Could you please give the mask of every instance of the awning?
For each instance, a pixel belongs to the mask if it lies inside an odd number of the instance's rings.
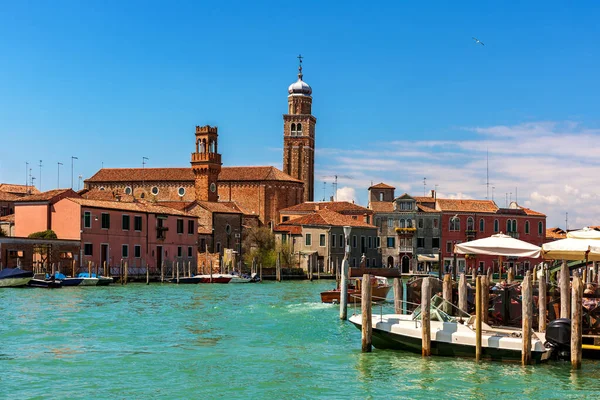
[[[418,255],[417,256],[417,261],[420,262],[438,262],[439,260],[439,254],[420,254]]]

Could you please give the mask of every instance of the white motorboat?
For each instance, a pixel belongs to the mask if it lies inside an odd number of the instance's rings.
[[[220,276],[232,278],[229,282],[230,283],[249,283],[261,281],[260,280],[255,272],[251,275],[241,274],[241,275],[236,272],[231,273],[233,274],[224,274]]]
[[[468,357],[475,357],[476,336],[475,327],[475,317],[468,314],[436,295],[432,298],[430,314],[431,344],[431,354],[441,356]],[[372,340],[374,347],[382,349],[386,348],[404,350],[418,353],[422,353],[422,336],[421,309],[419,305],[412,314],[388,314],[372,316]],[[516,329],[493,328],[482,322],[482,359],[488,359],[500,361],[521,361],[522,339],[521,331]],[[546,339],[544,334],[536,332],[532,335],[531,351],[532,361],[536,363],[547,361],[553,350],[544,346]],[[362,325],[362,316],[354,314],[349,320],[360,330]]]
[[[0,287],[20,287],[25,286],[29,283],[35,274],[31,271],[26,271],[19,268],[7,268],[0,271]]]

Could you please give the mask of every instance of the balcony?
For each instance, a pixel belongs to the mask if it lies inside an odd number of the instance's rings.
[[[168,227],[165,227],[159,226],[155,229],[157,229],[157,239],[160,240],[165,240],[166,238],[166,231],[168,231]]]
[[[469,240],[474,239],[476,236],[476,230],[466,230],[466,238]]]
[[[396,229],[395,227],[395,231],[398,235],[405,236],[412,236],[416,232],[416,228],[412,227],[397,227]]]
[[[191,153],[191,161],[192,163],[197,162],[207,162],[221,164],[221,154],[215,153]]]
[[[507,232],[506,235],[513,237],[511,238],[519,239],[519,233],[517,232]]]
[[[398,248],[398,252],[401,253],[413,253],[413,248],[411,247],[407,247],[399,246]]]

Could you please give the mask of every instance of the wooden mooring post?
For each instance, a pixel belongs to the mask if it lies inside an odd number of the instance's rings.
[[[180,273],[179,268],[179,262],[177,262],[176,265],[176,281],[178,285],[179,283],[179,277]],[[212,275],[211,277],[211,282],[212,280]]]
[[[262,267],[262,263],[260,263],[259,266],[259,274],[260,282],[264,281],[263,280]],[[212,281],[212,278],[211,279]]]
[[[448,302],[444,304],[443,310],[445,313],[450,315],[452,312],[452,306],[451,308],[452,300],[452,275],[447,273],[444,277],[442,284],[442,289],[443,299]]]
[[[149,285],[150,280],[149,273],[149,266],[150,265],[146,264],[146,285]]]
[[[107,263],[105,260],[103,263],[103,276],[109,277],[107,276],[109,276],[109,272],[107,270]]]
[[[533,307],[532,284],[530,271],[527,271],[522,283],[522,365],[527,365],[531,364],[531,353],[532,331]]]
[[[162,260],[160,268],[161,268],[160,272],[161,274],[161,278],[160,276],[161,282],[161,283],[164,282],[164,268],[165,264],[164,260]]]
[[[512,284],[514,281],[514,275],[513,268],[511,267],[509,267],[507,273],[507,281],[506,279],[507,284]]]
[[[571,304],[572,308],[571,313],[571,364],[573,369],[581,369],[582,349],[582,308],[583,282],[577,273],[574,272],[572,284],[572,300]]]
[[[475,325],[476,329],[476,354],[475,358],[477,362],[481,360],[482,350],[482,312],[483,306],[482,297],[482,276],[476,276],[476,291],[475,295],[476,317]]]
[[[570,301],[569,284],[570,282],[568,265],[566,260],[563,260],[561,266],[559,279],[560,293],[560,318],[570,318]]]
[[[460,276],[460,278],[458,288],[458,308],[463,311],[466,312],[468,311],[468,304],[467,299],[468,289],[466,276],[463,272]]]
[[[348,260],[345,258],[342,262],[342,266],[340,288],[340,320],[347,320],[347,315],[348,293],[347,289],[348,285]]]
[[[124,285],[124,278],[123,280],[124,274],[124,261],[121,259],[119,270],[119,280],[121,285]]]
[[[92,276],[92,262],[90,261],[88,261],[88,277],[91,278]]]
[[[538,283],[539,287],[538,306],[539,311],[538,328],[539,332],[546,332],[547,296],[547,287],[545,273],[542,266],[542,274],[540,278]]]
[[[364,274],[362,282],[367,283],[361,286],[361,309],[362,325],[361,334],[362,352],[371,352],[372,348],[372,286],[369,284],[370,280],[370,274]]]
[[[481,295],[482,311],[481,309],[482,315],[482,321],[487,324],[488,322],[489,295],[489,275],[481,277]]]
[[[421,302],[421,312],[422,334],[422,356],[431,356],[431,338],[430,315],[431,287],[429,277],[423,279],[422,285]]]
[[[393,281],[394,304],[394,306],[396,315],[397,314],[402,314],[403,289],[402,283],[402,279],[400,278],[394,278]]]
[[[128,263],[129,262],[125,261],[124,268],[124,284],[127,285],[128,281]]]
[[[279,282],[281,281],[281,253],[278,253],[276,263],[276,281]]]

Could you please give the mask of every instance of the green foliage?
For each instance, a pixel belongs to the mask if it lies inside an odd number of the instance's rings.
[[[261,263],[265,267],[271,267],[275,265],[276,257],[275,246],[276,248],[275,236],[268,227],[258,227],[256,228],[252,228],[246,231],[244,239],[242,243],[244,256],[244,260],[247,265],[252,265],[252,261],[256,260],[257,264]]]
[[[31,234],[28,236],[29,238],[48,239],[57,239],[57,237],[56,233],[52,230],[44,230],[46,231],[35,232]]]

